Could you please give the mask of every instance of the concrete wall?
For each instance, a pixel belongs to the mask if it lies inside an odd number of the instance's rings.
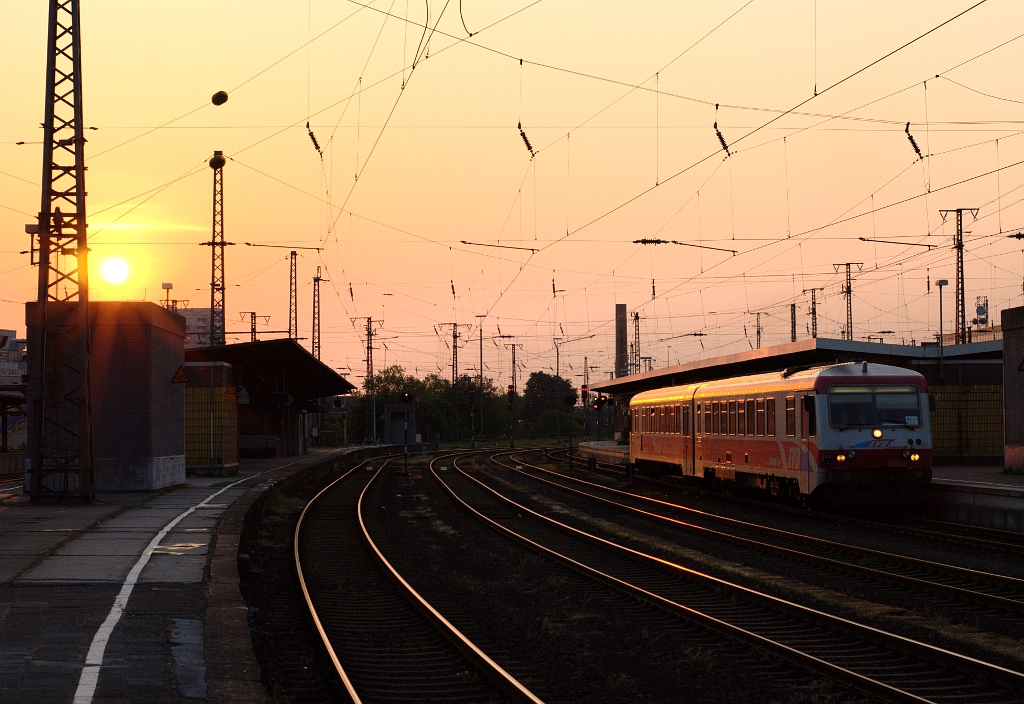
[[[90,307],[91,331],[91,365],[94,477],[96,490],[152,490],[185,482],[184,412],[184,384],[171,384],[171,379],[184,360],[184,319],[155,304],[143,302],[91,302]]]
[[[93,482],[95,489],[103,491],[134,491],[158,489],[184,481],[184,391],[180,384],[172,384],[171,379],[184,358],[184,319],[155,304],[144,302],[91,302],[89,306]],[[27,335],[30,351],[36,342],[36,303],[26,304]],[[30,365],[39,365],[38,357],[30,355]],[[38,376],[30,369],[30,384]]]
[[[1024,470],[1024,372],[1021,367],[1024,363],[1024,306],[1002,310],[1001,323],[1003,335],[1003,378],[1005,465],[1019,471]]]

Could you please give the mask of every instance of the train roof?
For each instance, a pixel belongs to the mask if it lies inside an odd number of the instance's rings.
[[[882,377],[888,383],[904,381],[924,389],[924,377],[918,372],[895,366],[862,362],[852,362],[828,365],[797,367],[779,371],[652,390],[636,394],[630,404],[688,401],[696,390],[702,393],[727,393],[732,389],[747,389],[752,386],[758,387],[758,391],[769,392],[817,388],[823,383],[829,384],[846,381],[862,383],[867,380]]]

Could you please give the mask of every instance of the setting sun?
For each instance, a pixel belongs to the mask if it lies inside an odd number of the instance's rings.
[[[104,279],[111,284],[119,284],[125,281],[129,272],[128,265],[121,259],[114,258],[106,260],[102,267],[102,274]]]

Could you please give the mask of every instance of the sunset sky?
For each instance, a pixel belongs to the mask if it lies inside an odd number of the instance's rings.
[[[966,238],[966,291],[970,319],[977,296],[988,296],[995,323],[1002,308],[1023,305],[1024,242],[1006,237],[1024,227],[1024,9],[1019,0],[953,1],[732,0],[721,2],[438,1],[141,2],[84,0],[82,10],[86,133],[93,300],[163,300],[163,281],[191,307],[209,306],[210,236],[213,149],[224,150],[226,215],[228,331],[248,332],[244,310],[270,317],[260,330],[287,329],[289,246],[299,250],[299,333],[309,336],[312,278],[322,266],[323,360],[362,383],[365,318],[380,320],[376,367],[398,363],[414,374],[450,373],[451,322],[460,324],[460,370],[475,373],[482,314],[485,374],[508,384],[510,337],[520,344],[520,384],[531,370],[554,371],[554,338],[562,338],[562,374],[579,385],[586,355],[594,381],[612,371],[614,303],[641,313],[641,350],[657,366],[748,349],[755,343],[755,312],[762,312],[764,346],[789,341],[789,304],[797,303],[799,338],[809,337],[809,288],[819,291],[819,337],[839,337],[846,310],[834,264],[854,261],[854,334],[919,343],[938,332],[938,278],[954,279],[953,222],[942,223],[940,209],[980,208]],[[24,227],[39,209],[47,2],[0,0],[0,252],[0,327],[24,330],[24,304],[36,291]],[[126,261],[129,276],[114,286],[99,275],[106,260]],[[718,248],[633,244],[639,238],[659,238]],[[953,323],[953,285],[944,299],[946,331]],[[223,107],[209,101],[218,89],[231,94]],[[919,160],[905,131],[907,123],[925,158]],[[532,158],[516,126],[520,122],[536,154]],[[733,155],[727,157],[713,126],[716,122]],[[308,121],[323,152],[318,154],[305,127]]]

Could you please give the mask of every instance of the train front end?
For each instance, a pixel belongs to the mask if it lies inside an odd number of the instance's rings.
[[[931,478],[932,450],[930,419],[930,402],[924,377],[918,373],[899,368],[866,364],[846,365],[827,370],[818,377],[815,386],[814,410],[820,419],[817,458],[819,485],[815,492],[832,504],[889,505],[912,503],[920,500]]]

